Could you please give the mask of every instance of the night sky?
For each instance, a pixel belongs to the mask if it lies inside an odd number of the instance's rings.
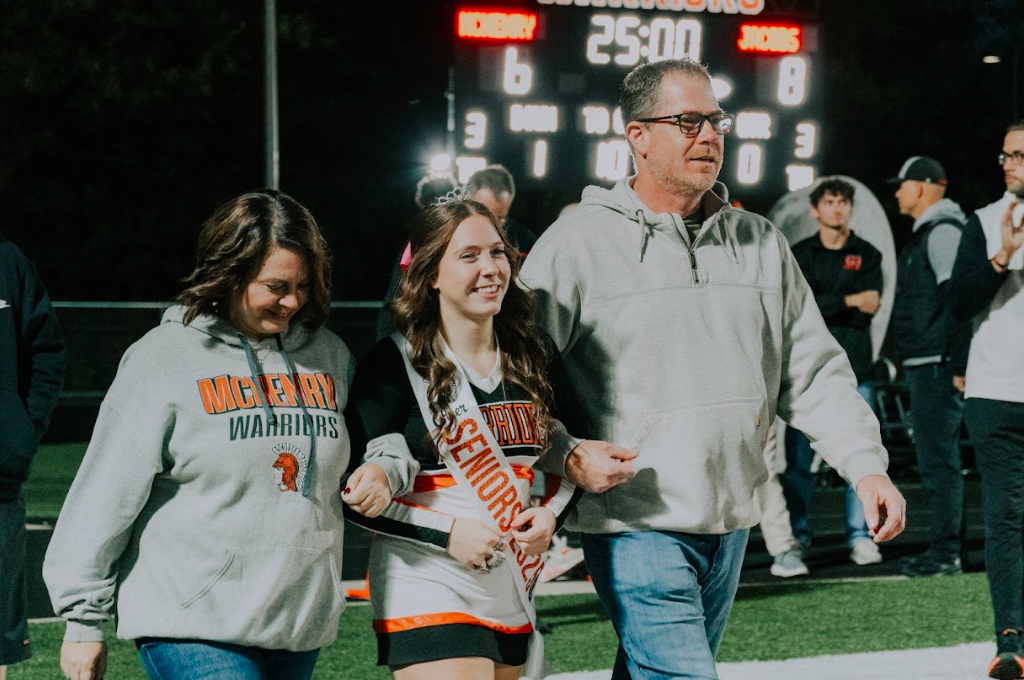
[[[15,241],[36,263],[55,300],[167,300],[191,268],[195,238],[202,221],[224,197],[263,185],[262,3],[254,0],[153,0],[130,2],[90,0],[7,0],[0,37],[0,232]],[[308,205],[323,226],[335,255],[335,299],[380,299],[410,215],[415,181],[425,172],[426,151],[444,142],[446,69],[452,63],[455,2],[277,0],[282,189]],[[907,227],[885,182],[909,155],[928,154],[942,161],[950,177],[950,195],[969,211],[997,199],[1004,189],[995,157],[1015,109],[1021,116],[1020,85],[1014,102],[1013,45],[1024,45],[1024,11],[1016,0],[798,0],[766,3],[798,14],[779,15],[820,26],[819,66],[825,72],[822,124],[828,133],[818,163],[822,173],[855,176],[879,195],[894,225]],[[540,232],[579,187],[522,192],[512,216]],[[987,54],[1000,55],[1001,64],[982,64]]]

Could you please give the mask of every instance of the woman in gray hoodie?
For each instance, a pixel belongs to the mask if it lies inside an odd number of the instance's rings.
[[[60,664],[67,678],[103,678],[107,660],[102,626],[116,612],[118,637],[134,639],[150,677],[308,680],[320,648],[334,641],[344,601],[340,580],[344,523],[339,484],[350,462],[350,444],[342,415],[355,361],[341,339],[322,326],[329,312],[329,252],[315,219],[305,208],[283,193],[267,190],[237,196],[219,207],[202,228],[196,265],[184,291],[159,325],[127,350],[101,408],[89,449],[66,501],[45,559],[44,575],[56,612],[68,620]],[[382,468],[369,463],[365,472],[387,485]]]

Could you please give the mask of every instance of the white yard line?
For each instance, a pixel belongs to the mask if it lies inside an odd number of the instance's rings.
[[[857,680],[985,680],[987,666],[995,651],[994,643],[961,644],[954,647],[840,655],[762,662],[719,663],[718,669],[721,680]],[[548,680],[610,680],[611,670],[600,671],[567,673],[548,676]]]

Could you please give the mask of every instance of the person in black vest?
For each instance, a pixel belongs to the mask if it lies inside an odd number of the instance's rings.
[[[970,338],[970,325],[954,318],[948,300],[948,289],[966,217],[959,205],[945,197],[947,181],[943,166],[930,157],[913,156],[904,163],[897,176],[887,182],[900,185],[895,193],[901,214],[913,217],[912,236],[901,252],[898,265],[896,296],[891,324],[897,353],[903,364],[911,404],[915,446],[919,472],[930,497],[930,537],[927,551],[904,560],[901,571],[910,577],[960,573],[964,512],[964,486],[958,437],[962,423],[962,391]]]
[[[873,355],[870,328],[872,318],[880,306],[882,285],[881,254],[876,248],[850,230],[855,187],[839,178],[827,178],[820,182],[810,194],[811,212],[819,224],[819,233],[796,244],[793,253],[811,289],[828,329],[846,353],[858,383],[857,390],[874,410],[874,386],[872,380]],[[815,454],[807,437],[793,428],[788,428],[786,439],[786,469],[780,477],[782,483],[794,536],[805,548],[811,544],[810,504],[815,482],[812,467]],[[847,534],[850,560],[859,566],[882,562],[882,554],[870,537],[862,504],[853,487],[848,486],[846,494]]]

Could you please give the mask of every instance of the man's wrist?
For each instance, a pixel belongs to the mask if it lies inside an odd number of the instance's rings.
[[[1012,256],[1007,254],[1005,250],[1000,250],[996,255],[991,258],[991,262],[997,273],[1005,273],[1008,269],[1010,261]]]

